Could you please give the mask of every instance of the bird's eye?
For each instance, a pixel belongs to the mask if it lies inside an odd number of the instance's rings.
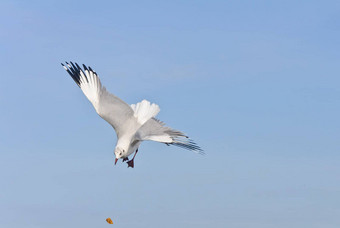
[[[122,154],[123,153],[118,154],[121,156]]]

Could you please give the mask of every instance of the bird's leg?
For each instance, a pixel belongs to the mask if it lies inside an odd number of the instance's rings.
[[[124,158],[123,157],[122,162],[129,160],[128,159],[128,157]]]
[[[134,168],[134,159],[138,151],[138,147],[133,157],[130,161],[127,162],[129,168],[130,167]]]

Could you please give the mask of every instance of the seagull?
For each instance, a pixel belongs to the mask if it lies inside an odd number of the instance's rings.
[[[160,110],[158,105],[145,100],[138,103],[129,105],[121,99],[107,91],[101,82],[96,72],[90,67],[83,65],[83,70],[77,63],[65,62],[66,64],[60,63],[80,88],[84,94],[92,104],[98,115],[110,124],[114,129],[117,135],[117,143],[114,151],[115,157],[115,166],[119,158],[127,162],[128,166],[134,168],[134,160],[140,145],[143,141],[147,140],[159,142],[168,145],[174,145],[189,150],[193,151],[199,154],[204,154],[204,152],[196,143],[183,133],[166,126],[163,122],[155,118]],[[131,160],[127,157],[134,153]]]

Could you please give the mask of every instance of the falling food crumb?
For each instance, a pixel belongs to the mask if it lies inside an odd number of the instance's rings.
[[[113,224],[113,220],[112,222],[111,218],[107,218],[106,220],[108,222],[106,223]]]

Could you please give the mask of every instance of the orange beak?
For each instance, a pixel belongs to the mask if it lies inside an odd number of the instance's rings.
[[[116,158],[115,161],[115,166],[118,160],[118,158]]]

